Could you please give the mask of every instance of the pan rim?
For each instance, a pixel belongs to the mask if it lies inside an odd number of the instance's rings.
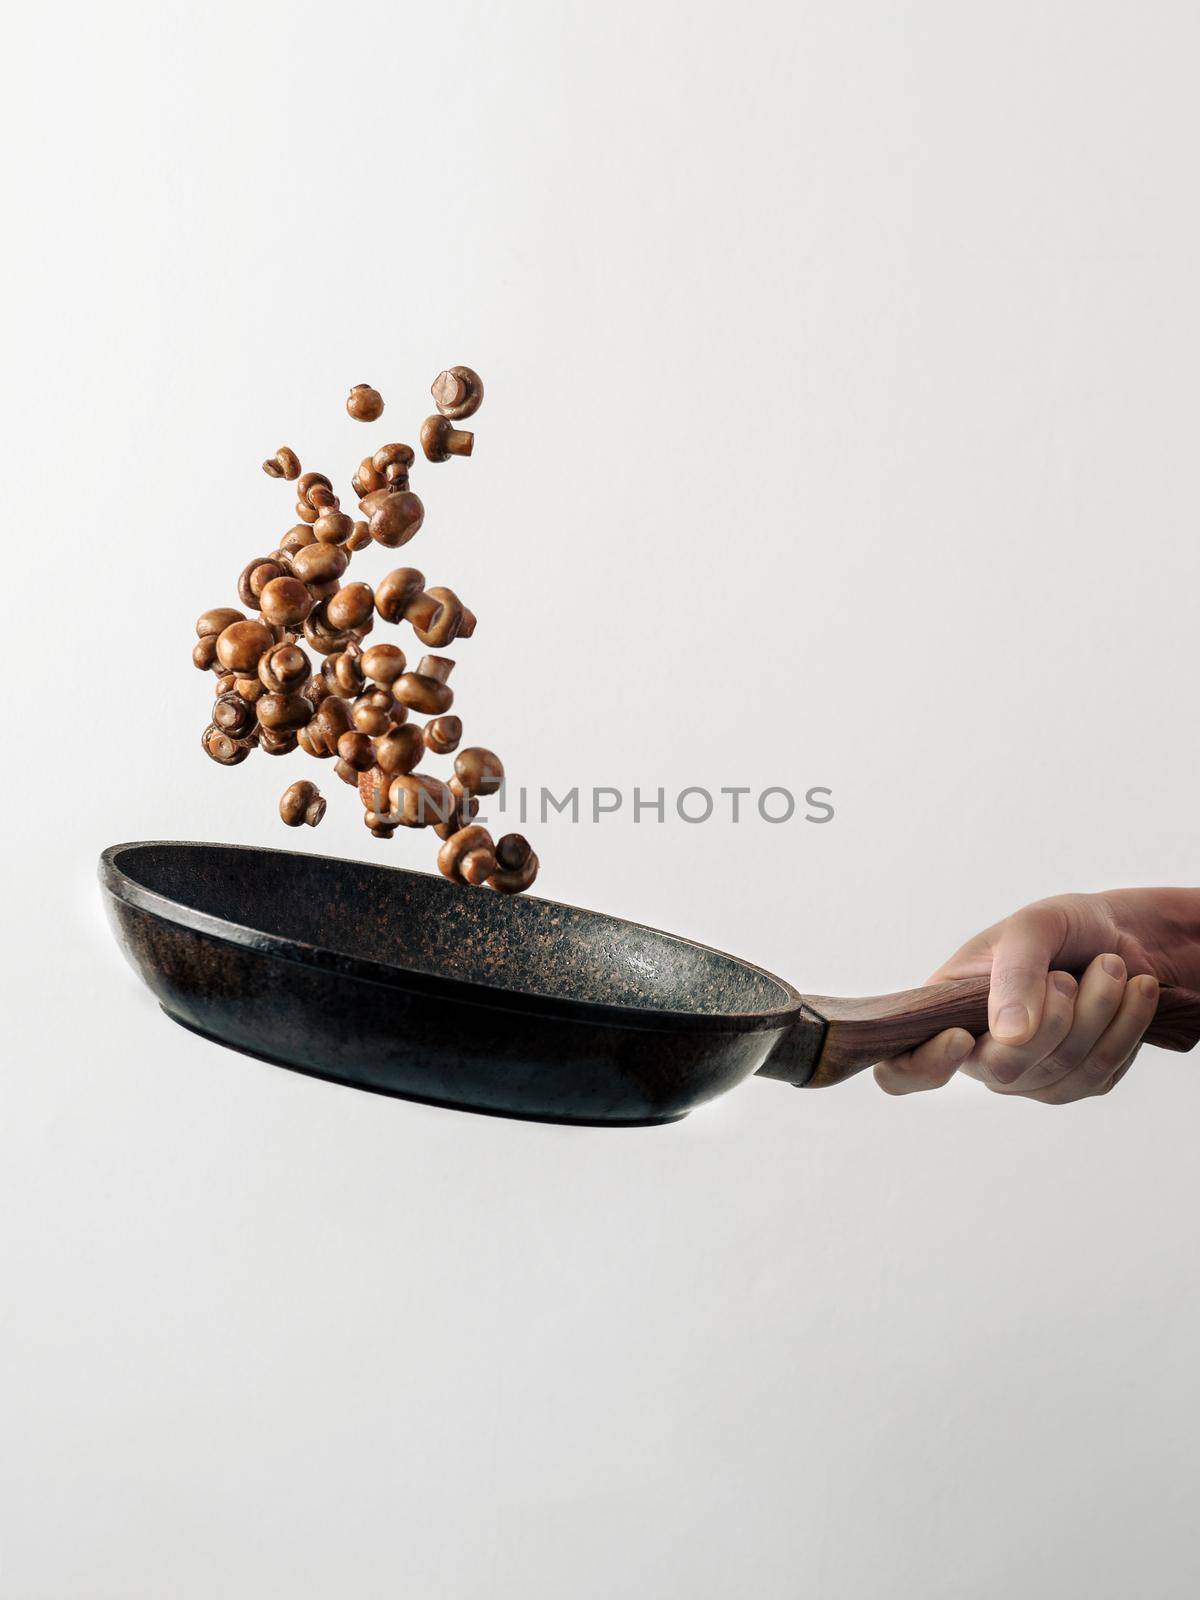
[[[438,875],[406,867],[311,852],[201,840],[141,839],[110,845],[99,855],[98,874],[103,889],[115,899],[161,920],[261,956],[337,974],[382,987],[511,1012],[655,1032],[747,1033],[775,1031],[789,1027],[803,1012],[802,995],[778,975],[743,958],[671,932],[585,908],[536,896],[521,897],[530,902],[621,923],[685,947],[727,960],[773,984],[787,998],[786,1003],[763,1010],[709,1012],[633,1006],[458,978],[361,956],[354,956],[207,913],[143,884],[119,865],[122,852],[150,849],[200,849],[252,855],[297,856],[443,884],[450,893],[458,887]]]

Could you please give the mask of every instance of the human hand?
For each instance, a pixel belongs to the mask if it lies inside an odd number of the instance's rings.
[[[1200,891],[1147,889],[1055,897],[1026,907],[969,940],[929,981],[990,975],[989,1031],[976,1040],[963,1029],[948,1030],[908,1053],[877,1064],[876,1079],[888,1093],[900,1094],[943,1086],[957,1071],[964,1071],[995,1091],[1057,1105],[1108,1092],[1127,1073],[1158,1005],[1159,979],[1194,983],[1200,966]]]

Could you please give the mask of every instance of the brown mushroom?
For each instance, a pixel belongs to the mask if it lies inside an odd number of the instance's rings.
[[[423,730],[423,738],[427,748],[435,754],[443,755],[452,753],[458,746],[461,741],[463,730],[462,722],[456,715],[438,716],[426,724]]]
[[[370,737],[357,729],[350,729],[339,737],[336,748],[340,767],[349,768],[355,775],[359,772],[368,770],[376,764],[375,748]],[[346,780],[356,783],[356,776]]]
[[[319,509],[319,498],[313,491],[323,490],[332,496],[332,484],[330,479],[322,473],[309,471],[303,474],[297,481],[297,492],[299,500],[312,509]]]
[[[358,520],[353,523],[353,530],[343,547],[348,553],[355,553],[365,548],[372,542],[368,523],[364,520]]]
[[[368,515],[368,527],[371,538],[386,548],[398,548],[410,541],[420,529],[424,515],[424,507],[419,497],[408,489],[393,493],[382,491],[383,499],[374,505],[368,514],[365,507],[376,498],[369,495],[363,503],[364,514]]]
[[[316,827],[325,816],[326,802],[315,784],[307,780],[297,780],[284,791],[279,803],[279,813],[283,822],[290,827],[297,827],[303,824]]]
[[[394,645],[383,643],[369,647],[361,657],[361,669],[364,676],[377,684],[390,686],[405,672],[407,663],[404,651]]]
[[[432,655],[421,657],[416,671],[406,673],[393,685],[393,693],[397,701],[422,714],[439,715],[449,710],[453,702],[453,691],[448,687],[447,680],[454,666],[453,659]]]
[[[372,619],[374,607],[374,593],[370,585],[359,582],[346,585],[324,602],[325,617],[333,629],[348,631],[359,628]]]
[[[467,793],[478,796],[491,795],[501,789],[504,779],[503,764],[495,753],[483,747],[469,747],[459,752],[454,761],[454,776],[450,787],[457,793]]]
[[[262,696],[257,704],[258,719],[261,726],[274,732],[296,732],[307,724],[313,715],[312,703],[304,696],[294,693],[267,693]]]
[[[266,754],[276,756],[289,754],[298,747],[298,735],[296,731],[288,730],[273,730],[260,727],[258,731],[258,747]]]
[[[476,617],[449,588],[435,587],[416,596],[411,600],[404,614],[413,627],[420,642],[433,649],[443,649],[459,637],[471,637],[476,627]]]
[[[387,482],[382,471],[375,468],[372,456],[367,456],[360,463],[351,480],[351,485],[360,500],[374,491],[383,489]]]
[[[250,752],[250,746],[228,734],[213,724],[208,724],[202,736],[202,747],[212,760],[222,765],[231,766],[239,764],[247,758]]]
[[[198,638],[202,638],[219,635],[224,629],[234,623],[246,620],[244,613],[234,608],[213,608],[202,613],[196,622],[195,629]]]
[[[354,520],[335,506],[321,510],[313,526],[313,531],[317,540],[324,544],[341,545],[347,542],[353,533],[355,525]]]
[[[391,821],[402,826],[423,828],[445,821],[454,811],[454,798],[447,786],[437,779],[424,774],[414,773],[398,775],[392,778],[389,785],[387,815]]]
[[[292,568],[295,578],[306,584],[321,584],[341,579],[349,564],[349,556],[343,546],[328,542],[314,542],[295,551],[292,560]]]
[[[214,668],[217,661],[217,647],[218,635],[209,633],[198,638],[192,650],[192,662],[200,671],[207,671]]]
[[[426,419],[420,430],[420,442],[426,458],[432,463],[443,463],[452,456],[469,457],[473,452],[474,433],[456,429],[450,419],[443,415],[433,415]]]
[[[377,420],[384,410],[383,396],[369,384],[361,383],[353,386],[349,393],[346,403],[346,409],[350,416],[356,420],[369,423]]]
[[[316,542],[316,537],[311,527],[304,522],[299,522],[288,531],[280,542],[280,551],[293,556],[302,549],[310,547]]]
[[[262,463],[263,471],[272,477],[293,480],[298,478],[301,470],[299,459],[289,447],[281,446],[272,457]]]
[[[271,579],[262,589],[259,595],[259,602],[264,620],[278,627],[290,628],[301,625],[312,609],[315,602],[305,583],[296,577],[278,576]]]
[[[448,878],[458,883],[475,886],[483,884],[497,871],[498,865],[492,836],[486,828],[476,825],[470,825],[459,830],[443,843],[438,853],[437,862],[439,870]]]
[[[217,657],[224,669],[248,676],[256,671],[258,661],[262,655],[275,641],[271,630],[259,621],[246,620],[230,624],[222,630],[217,641]]]
[[[529,888],[536,878],[539,867],[539,861],[527,839],[517,833],[502,836],[496,846],[497,870],[489,876],[488,883],[496,891],[502,893],[519,893]]]
[[[394,625],[403,619],[414,600],[423,594],[425,582],[424,575],[416,569],[398,568],[387,574],[376,587],[375,594],[376,610],[383,621]]]
[[[391,727],[403,724],[407,718],[407,709],[396,700],[392,692],[384,687],[375,687],[365,692],[355,700],[351,709],[351,718],[355,729],[376,738],[386,734]]]
[[[405,724],[391,729],[374,740],[374,764],[390,776],[412,773],[420,763],[426,752],[420,729],[416,724]]]
[[[267,692],[286,693],[298,690],[308,681],[312,671],[310,659],[300,647],[292,642],[275,645],[262,656],[258,664],[258,678]]]
[[[237,740],[243,739],[253,732],[256,722],[255,706],[235,692],[220,695],[214,704],[211,723],[222,732]]]
[[[371,459],[374,471],[382,476],[385,484],[395,491],[408,489],[409,474],[415,459],[415,453],[409,445],[402,443],[392,443],[379,448]]]
[[[470,417],[477,411],[482,403],[484,392],[482,380],[473,369],[459,365],[443,371],[435,379],[431,387],[431,392],[438,410],[443,416],[456,421]]]
[[[335,762],[333,770],[342,781],[353,787],[357,787],[358,772],[354,767],[339,757]]]

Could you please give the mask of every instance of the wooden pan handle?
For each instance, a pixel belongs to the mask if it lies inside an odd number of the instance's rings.
[[[948,982],[886,996],[849,999],[805,996],[805,1005],[827,1023],[823,1046],[807,1086],[818,1087],[839,1083],[881,1059],[907,1051],[945,1030],[958,1026],[978,1036],[987,1030],[990,979],[982,977]],[[1166,984],[1161,988],[1157,1012],[1145,1035],[1146,1042],[1171,1050],[1189,1051],[1200,1041],[1200,993]]]

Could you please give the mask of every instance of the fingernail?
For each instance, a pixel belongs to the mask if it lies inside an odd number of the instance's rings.
[[[1157,998],[1159,991],[1158,979],[1149,975],[1143,975],[1134,980],[1141,997],[1147,1000]]]
[[[946,1059],[949,1064],[957,1065],[966,1059],[971,1052],[975,1041],[969,1034],[962,1037],[957,1037],[950,1041],[946,1048]]]
[[[1105,973],[1113,978],[1118,979],[1124,976],[1125,968],[1123,961],[1114,954],[1105,954],[1101,960],[1101,965]]]
[[[1027,1033],[1030,1019],[1028,1010],[1024,1006],[1017,1003],[1010,1003],[1001,1008],[992,1027],[993,1036],[999,1039],[1023,1037]]]
[[[1053,976],[1053,983],[1058,992],[1066,997],[1071,997],[1077,992],[1077,982],[1072,975],[1064,972],[1056,972]]]

